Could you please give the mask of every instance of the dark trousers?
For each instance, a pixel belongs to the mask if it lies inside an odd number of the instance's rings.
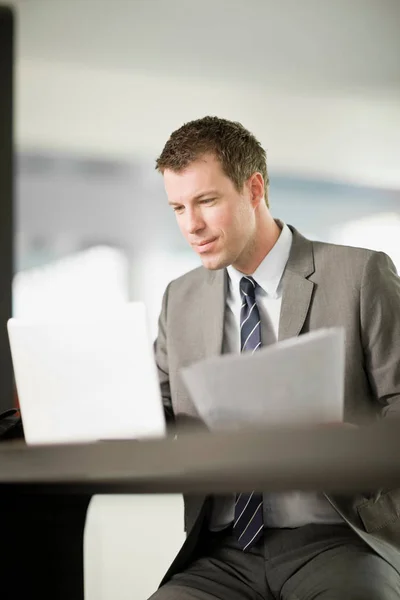
[[[398,600],[400,596],[400,575],[395,569],[373,551],[346,525],[321,525],[314,524],[294,529],[267,529],[261,541],[249,552],[243,553],[229,530],[216,534],[209,533],[203,552],[184,572],[177,574],[154,594],[150,600],[315,600]]]

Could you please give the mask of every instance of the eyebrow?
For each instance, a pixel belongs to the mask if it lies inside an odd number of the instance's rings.
[[[218,196],[218,192],[214,189],[203,192],[193,197],[193,201],[198,201],[206,197],[214,197]],[[172,206],[178,206],[182,204],[178,202],[170,202],[168,203]]]

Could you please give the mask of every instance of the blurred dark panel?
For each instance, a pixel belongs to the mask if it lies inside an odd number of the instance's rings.
[[[13,381],[12,368],[6,326],[7,319],[11,316],[12,308],[12,292],[11,288],[13,271],[13,146],[12,138],[13,134],[13,40],[14,20],[12,10],[4,6],[0,6],[0,84],[1,88],[0,97],[0,412],[13,406]]]

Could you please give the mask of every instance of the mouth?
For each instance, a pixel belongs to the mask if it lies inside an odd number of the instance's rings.
[[[212,248],[212,247],[215,243],[217,239],[218,238],[211,238],[213,239],[203,241],[194,245],[197,251],[197,252],[202,253],[206,252]]]

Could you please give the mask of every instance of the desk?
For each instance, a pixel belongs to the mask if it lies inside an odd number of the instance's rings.
[[[7,595],[1,591],[2,597],[17,599],[35,596],[44,600],[81,600],[83,596],[83,560],[82,541],[87,506],[92,495],[98,493],[220,493],[254,489],[285,490],[319,490],[348,493],[400,485],[400,425],[395,422],[384,422],[375,426],[357,430],[332,427],[249,431],[219,434],[199,433],[160,440],[136,441],[113,441],[82,445],[28,447],[19,442],[1,443],[0,448],[0,501],[2,520],[1,534],[2,546],[7,549],[7,559],[3,563],[2,579],[10,581],[13,591]]]

